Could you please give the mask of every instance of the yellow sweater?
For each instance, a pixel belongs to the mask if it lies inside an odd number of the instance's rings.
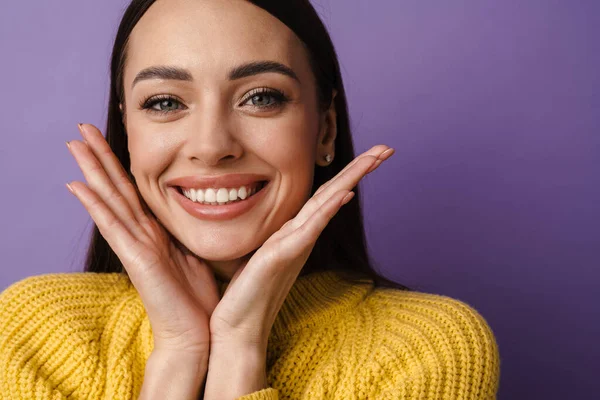
[[[239,400],[311,399],[495,399],[500,374],[498,348],[491,329],[477,312],[465,303],[441,295],[376,288],[370,280],[358,285],[349,283],[333,272],[318,272],[298,278],[277,317],[269,339],[267,362],[269,388],[244,396]],[[0,295],[0,399],[136,399],[140,392],[146,362],[153,348],[151,327],[140,298],[126,276],[117,274],[68,273],[34,276],[13,284]]]

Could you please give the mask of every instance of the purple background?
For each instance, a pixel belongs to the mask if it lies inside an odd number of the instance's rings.
[[[481,312],[497,335],[502,359],[500,399],[579,399],[598,393],[599,350],[600,212],[600,79],[600,2],[577,0],[480,1],[314,0],[330,30],[340,55],[359,152],[381,142],[397,148],[395,156],[364,182],[367,233],[374,256],[386,275],[419,290],[445,294],[468,302]],[[78,138],[77,121],[104,125],[110,48],[125,1],[35,1],[3,3],[0,14],[1,133],[0,161],[2,184],[0,249],[4,262],[0,270],[0,290],[20,279],[41,273],[80,271],[91,220],[84,209],[64,186],[64,182],[83,178],[63,141]]]

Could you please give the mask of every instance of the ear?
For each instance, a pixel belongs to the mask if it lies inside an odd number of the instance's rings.
[[[335,155],[335,141],[337,134],[337,114],[334,100],[337,94],[337,92],[334,88],[333,91],[331,103],[327,111],[321,116],[320,127],[320,131],[317,140],[317,147],[316,151],[317,157],[316,164],[320,166],[326,166],[330,164]],[[330,161],[326,161],[326,155],[331,156]]]
[[[121,117],[123,125],[126,126],[126,122],[124,108],[122,103],[119,103],[119,108],[121,113]]]

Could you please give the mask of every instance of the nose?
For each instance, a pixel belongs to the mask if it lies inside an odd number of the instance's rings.
[[[237,139],[233,127],[233,125],[225,112],[218,109],[220,107],[214,107],[212,111],[206,108],[199,110],[188,117],[188,125],[186,127],[186,142],[183,147],[184,156],[194,163],[207,167],[213,167],[223,164],[230,163],[240,158],[243,153],[243,148]]]

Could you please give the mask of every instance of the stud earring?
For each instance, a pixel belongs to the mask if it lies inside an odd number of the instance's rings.
[[[326,162],[329,163],[332,161],[332,156],[330,154],[326,154],[324,157]]]

